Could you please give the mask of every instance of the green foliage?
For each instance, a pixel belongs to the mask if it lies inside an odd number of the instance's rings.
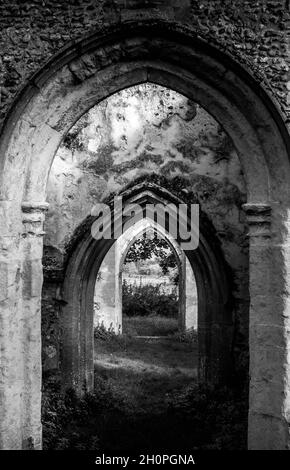
[[[169,293],[165,293],[161,285],[160,284],[154,285],[149,284],[141,285],[132,285],[123,280],[123,289],[122,293],[123,297],[123,314],[129,317],[136,316],[140,316],[157,315],[169,317],[178,317],[178,297],[176,292]]]
[[[68,149],[72,151],[76,150],[80,150],[80,151],[84,149],[84,146],[80,138],[78,133],[71,133],[66,135],[63,141],[63,145]]]
[[[88,124],[88,117],[89,116],[85,115],[80,119],[79,119],[75,125],[73,127],[65,136],[63,140],[62,145],[73,152],[77,150],[77,151],[81,151],[85,149],[84,144],[82,131],[85,129]]]
[[[228,387],[201,385],[197,384],[189,387],[170,398],[168,414],[183,416],[184,424],[189,423],[198,429],[201,443],[198,446],[194,445],[192,450],[240,450],[246,448],[247,425],[247,398],[246,394]]]
[[[115,390],[100,377],[95,377],[95,389],[94,393],[86,393],[82,398],[78,398],[74,390],[70,389],[64,394],[57,388],[49,386],[43,391],[42,404],[43,444],[44,450],[90,450],[99,451],[100,445],[98,434],[104,425],[108,416],[120,409],[126,409],[122,395],[118,390]]]
[[[153,237],[148,236],[148,234],[144,234],[144,236],[138,239],[133,243],[128,252],[126,258],[125,262],[135,262],[139,260],[147,260],[155,256],[158,258],[158,261],[164,275],[169,273],[169,268],[177,269],[177,263],[176,256],[168,244],[166,240],[157,237],[155,233]]]
[[[198,332],[193,327],[185,331],[178,331],[174,334],[173,338],[176,339],[181,342],[186,343],[197,343],[198,339]]]
[[[102,324],[97,326],[94,329],[94,337],[97,339],[107,341],[114,340],[116,336],[116,334],[113,329],[112,327],[107,328]]]
[[[164,239],[160,239],[156,236],[152,237],[148,236],[145,232],[145,234],[134,242],[131,246],[127,254],[126,258],[126,262],[135,262],[139,260],[146,260],[151,258],[154,253],[158,257],[161,251],[169,249],[168,243]]]
[[[123,316],[123,333],[127,335],[134,336],[170,336],[175,335],[178,329],[178,322],[176,318],[173,318],[156,315],[151,315],[147,316],[135,316],[129,317]]]
[[[160,452],[168,448],[175,451],[214,450],[241,450],[246,448],[247,424],[247,396],[226,387],[216,387],[192,385],[182,390],[177,390],[166,396],[166,409],[161,413],[154,411],[139,414],[135,412],[133,403],[128,403],[119,388],[113,387],[111,383],[101,377],[95,377],[95,393],[86,395],[82,398],[78,398],[72,390],[63,395],[57,390],[44,391],[43,396],[43,444],[45,450],[93,450],[99,452],[121,451],[130,452],[141,451],[146,441],[146,449],[151,451]]]

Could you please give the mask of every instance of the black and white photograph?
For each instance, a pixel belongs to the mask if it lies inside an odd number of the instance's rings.
[[[0,454],[19,462],[69,466],[126,468],[135,465],[178,465],[251,463],[253,454],[277,465],[280,452],[261,452],[290,450],[290,0],[0,0],[0,451],[26,451]]]

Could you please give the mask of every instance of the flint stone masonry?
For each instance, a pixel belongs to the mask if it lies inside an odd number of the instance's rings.
[[[254,2],[238,0],[102,1],[81,0],[77,2],[38,0],[28,2],[3,0],[0,6],[0,56],[1,118],[0,225],[0,323],[1,364],[0,385],[0,447],[6,449],[41,449],[41,321],[51,329],[43,328],[45,357],[43,362],[50,368],[59,368],[59,363],[65,362],[66,380],[80,390],[84,381],[92,385],[91,332],[87,334],[85,347],[81,348],[81,335],[86,328],[86,313],[93,311],[82,294],[82,285],[93,293],[88,274],[97,275],[93,267],[83,262],[82,253],[92,255],[87,238],[69,255],[78,229],[87,215],[87,210],[72,204],[73,213],[59,221],[58,205],[70,192],[52,192],[51,184],[57,173],[52,171],[49,185],[47,181],[58,146],[68,143],[68,131],[88,110],[115,92],[147,82],[174,89],[216,118],[232,142],[234,150],[224,169],[231,169],[236,155],[241,163],[244,178],[238,178],[238,171],[219,179],[211,172],[205,180],[201,162],[194,171],[179,164],[177,180],[172,169],[163,181],[163,187],[170,183],[198,197],[215,237],[205,237],[199,253],[207,269],[203,271],[196,256],[196,280],[199,291],[199,311],[204,321],[210,313],[218,341],[211,341],[214,337],[206,322],[199,327],[201,342],[200,354],[202,371],[220,370],[228,357],[234,358],[235,377],[243,372],[249,377],[248,448],[253,449],[289,449],[290,379],[289,356],[290,235],[289,210],[290,206],[289,69],[289,2],[285,0],[258,0]],[[122,173],[116,178],[111,149],[106,154],[104,169],[98,160],[98,191],[89,201],[96,202],[111,193],[113,185],[117,191],[125,187],[131,178]],[[59,232],[46,223],[47,236],[43,234],[43,205],[46,201],[48,186],[49,203],[53,202],[47,221],[59,223]],[[58,315],[65,326],[66,350],[59,351]],[[44,277],[49,283],[41,294],[43,237],[45,241]],[[227,275],[218,269],[220,260],[228,265]],[[213,344],[212,356],[206,354],[206,344]],[[84,301],[82,315],[78,309],[79,296]],[[75,173],[63,179],[75,183]],[[78,152],[70,170],[78,166]],[[86,188],[83,193],[86,209],[88,201]],[[247,338],[249,338],[249,369],[247,359]],[[42,300],[46,302],[49,313],[40,305]],[[76,260],[80,274],[72,270]]]
[[[23,2],[19,0],[11,2],[4,0],[0,6],[0,46],[1,71],[0,75],[1,87],[1,115],[2,121],[18,90],[51,57],[69,42],[74,41],[93,31],[101,34],[106,26],[115,24],[125,26],[134,20],[153,22],[159,20],[177,22],[182,27],[191,26],[198,35],[207,41],[218,45],[232,55],[237,60],[249,67],[252,72],[272,93],[279,103],[288,121],[290,114],[289,84],[290,80],[289,69],[289,44],[288,37],[290,25],[290,8],[287,0],[260,0],[256,1],[232,0],[169,0],[155,1],[101,0],[97,1],[85,0],[76,2],[41,0]]]

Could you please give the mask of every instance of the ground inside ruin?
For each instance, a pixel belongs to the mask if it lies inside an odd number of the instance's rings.
[[[182,342],[177,338],[163,337],[141,337],[129,338],[125,336],[121,339],[113,342],[96,341],[95,354],[95,373],[113,385],[111,387],[119,387],[122,393],[127,397],[134,412],[147,414],[151,411],[161,412],[167,410],[167,397],[175,392],[179,392],[188,385],[196,383],[197,373],[197,348],[196,343]]]
[[[44,447],[48,449],[59,449],[94,450],[108,454],[133,455],[145,453],[180,453],[203,449],[241,449],[246,447],[246,428],[247,418],[244,403],[245,398],[235,391],[223,388],[202,388],[197,382],[198,353],[196,336],[189,338],[176,332],[167,335],[153,336],[109,335],[95,338],[94,368],[95,382],[95,390],[93,394],[87,394],[81,399],[77,398],[71,390],[64,398],[52,393],[44,394]]]
[[[105,449],[111,452],[113,444],[115,451],[141,451],[145,449],[152,451],[156,451],[161,448],[165,449],[170,441],[183,440],[182,446],[189,446],[192,435],[186,436],[182,430],[177,416],[170,416],[170,409],[174,396],[180,395],[185,387],[196,384],[197,372],[197,344],[190,342],[181,342],[178,338],[162,336],[150,337],[123,337],[114,341],[95,341],[95,375],[102,379],[124,399],[124,414],[121,421],[117,421],[108,427],[110,435],[110,448]]]

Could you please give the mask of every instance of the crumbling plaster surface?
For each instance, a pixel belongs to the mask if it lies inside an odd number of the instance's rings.
[[[240,162],[231,141],[216,121],[203,109],[178,93],[156,85],[144,84],[125,90],[112,96],[89,111],[71,130],[58,150],[51,169],[48,186],[48,201],[50,205],[45,224],[46,237],[45,244],[64,250],[75,229],[89,214],[94,204],[102,201],[113,193],[118,193],[129,183],[138,178],[147,174],[159,174],[169,179],[183,177],[188,188],[183,189],[196,192],[204,209],[208,212],[222,236],[225,229],[236,226],[243,233],[244,225],[239,212],[240,206],[245,200],[246,191]]]

